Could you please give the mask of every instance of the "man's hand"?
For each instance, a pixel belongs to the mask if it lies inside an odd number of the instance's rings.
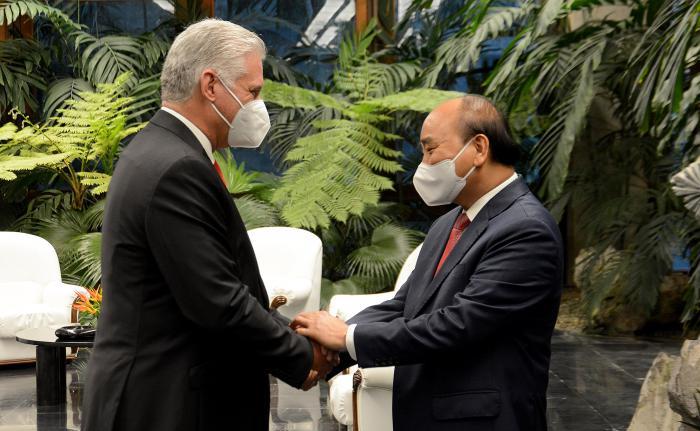
[[[302,386],[303,391],[307,391],[316,385],[319,379],[325,378],[326,376],[340,361],[338,353],[330,351],[313,341],[312,340],[314,358],[313,360],[312,367],[306,380]]]
[[[309,337],[328,349],[334,351],[346,350],[345,339],[348,327],[342,320],[332,316],[327,311],[321,311],[317,312],[306,312],[298,314],[290,326],[300,334]]]

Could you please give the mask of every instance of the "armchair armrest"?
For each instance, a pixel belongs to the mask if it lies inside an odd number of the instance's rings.
[[[366,308],[383,302],[392,299],[395,295],[395,291],[375,294],[351,295],[336,295],[331,298],[329,305],[329,313],[334,316],[346,321],[354,316]]]
[[[353,377],[353,386],[355,391],[361,389],[376,389],[393,390],[394,366],[390,367],[366,368],[360,368],[356,371]]]
[[[60,306],[65,306],[70,307],[76,299],[78,293],[88,294],[87,290],[80,286],[63,283],[58,283],[56,284],[46,286],[43,291],[43,303]]]
[[[353,376],[353,431],[371,431],[375,430],[388,431],[393,430],[392,415],[393,381],[394,367],[383,367],[379,368],[358,369]]]

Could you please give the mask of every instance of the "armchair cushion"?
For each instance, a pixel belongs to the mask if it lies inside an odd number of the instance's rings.
[[[43,291],[43,303],[61,306],[67,306],[70,308],[76,298],[78,293],[86,294],[88,293],[86,289],[80,286],[63,283],[56,284],[47,286]]]
[[[18,305],[12,308],[6,308],[0,311],[0,337],[14,339],[16,333],[24,329],[59,324],[68,324],[70,321],[70,308],[68,307],[37,303],[31,304]]]
[[[353,374],[341,374],[334,377],[331,381],[329,387],[329,402],[331,411],[336,420],[342,424],[347,426],[351,426],[353,422]]]
[[[11,309],[16,306],[20,306],[28,304],[34,304],[42,302],[42,296],[43,286],[39,283],[31,281],[9,281],[5,282],[0,282],[0,294],[2,298],[0,302],[0,309]]]

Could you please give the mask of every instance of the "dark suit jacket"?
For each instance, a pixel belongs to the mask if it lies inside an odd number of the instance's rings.
[[[89,363],[84,405],[83,430],[96,431],[125,430],[267,430],[269,418],[269,373],[298,388],[307,377],[313,358],[311,343],[288,328],[286,320],[278,313],[269,311],[267,294],[260,276],[253,250],[239,213],[200,144],[186,126],[166,112],[160,110],[122,153],[111,183],[106,205],[102,236],[103,305],[93,352]]]
[[[558,311],[563,275],[562,243],[557,225],[548,212],[530,192],[522,180],[518,179],[500,192],[478,213],[438,273],[433,276],[455,220],[461,208],[456,208],[436,221],[428,233],[412,274],[393,299],[364,310],[347,323],[358,323],[354,335],[358,364],[363,367],[396,365],[393,394],[393,421],[395,430],[532,431],[546,430],[546,399],[551,337]],[[344,354],[345,366],[349,365],[348,356]]]

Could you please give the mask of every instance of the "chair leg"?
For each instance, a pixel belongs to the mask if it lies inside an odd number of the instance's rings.
[[[353,374],[353,394],[352,398],[353,406],[353,431],[359,431],[358,410],[357,393],[360,385],[362,381],[362,375],[359,369]]]

